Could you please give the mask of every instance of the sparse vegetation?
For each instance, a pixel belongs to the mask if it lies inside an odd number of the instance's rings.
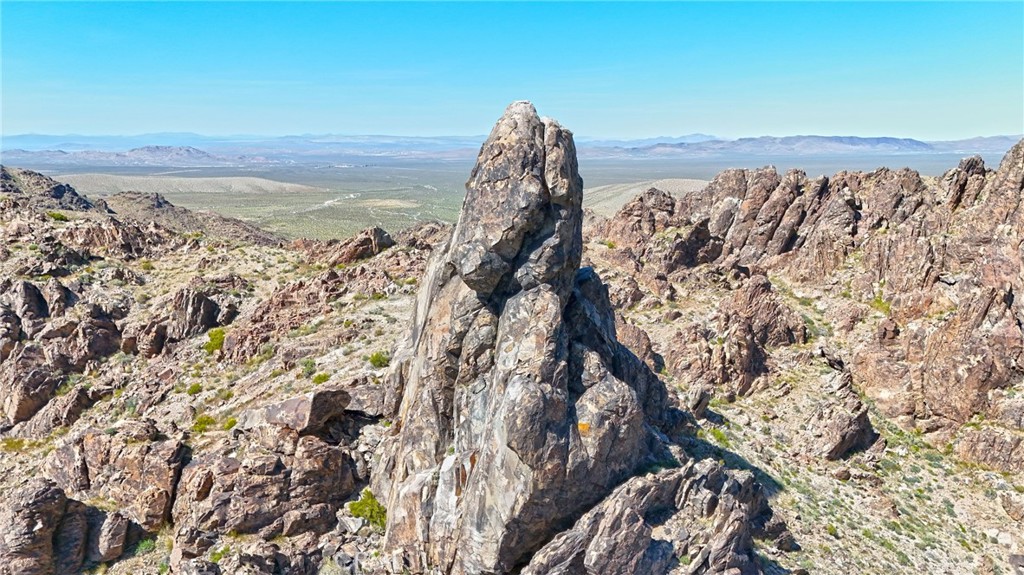
[[[306,358],[300,361],[299,365],[301,369],[301,374],[303,378],[311,378],[316,372],[316,365],[315,361],[311,358]]]
[[[202,392],[203,387],[200,383],[196,382],[188,386],[186,393],[191,396],[194,396]]]
[[[0,440],[0,450],[10,453],[16,453],[24,451],[26,446],[26,441],[21,438],[4,438]]]
[[[61,222],[68,222],[69,218],[64,214],[60,212],[55,211],[47,212],[48,217],[54,221]]]
[[[203,349],[206,351],[208,355],[212,355],[222,350],[225,338],[225,330],[222,328],[214,328],[208,331],[208,341],[203,345]]]
[[[156,549],[156,540],[152,538],[144,539],[138,542],[135,547],[133,554],[137,556],[145,555],[152,552]]]
[[[891,304],[882,297],[881,293],[877,293],[873,299],[868,302],[869,306],[874,309],[888,316],[891,312]]]
[[[324,383],[330,379],[330,375],[326,373],[319,373],[312,377],[312,382],[317,385]]]
[[[359,500],[349,504],[349,510],[353,516],[365,519],[370,525],[379,530],[383,531],[386,525],[386,510],[377,500],[369,488],[365,488],[362,492]]]
[[[196,418],[192,427],[192,431],[198,434],[204,433],[210,428],[216,424],[216,419],[208,414],[199,414]]]
[[[210,561],[215,564],[217,564],[231,551],[229,546],[224,546],[220,548],[212,550],[210,554]]]
[[[731,447],[730,441],[726,433],[721,429],[716,427],[712,427],[709,431],[709,435],[721,446],[727,449]]]
[[[377,351],[370,355],[367,359],[372,366],[378,369],[386,367],[390,364],[391,357],[389,353],[384,351]]]

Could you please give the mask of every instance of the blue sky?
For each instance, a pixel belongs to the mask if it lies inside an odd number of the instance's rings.
[[[424,135],[485,134],[509,101],[526,98],[582,136],[628,138],[703,132],[726,137],[807,134],[915,137],[923,140],[1024,133],[1024,2],[982,3],[576,3],[202,3],[198,2],[78,3],[4,2],[0,3],[3,133],[106,134],[187,131],[213,135],[326,133]]]

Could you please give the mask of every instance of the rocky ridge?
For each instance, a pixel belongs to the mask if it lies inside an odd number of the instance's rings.
[[[1024,142],[1013,148],[996,171],[971,158],[939,179],[890,169],[817,178],[765,169],[725,171],[703,191],[676,196],[651,189],[608,219],[587,214],[571,134],[524,103],[510,105],[479,154],[458,225],[427,224],[393,235],[373,228],[346,240],[285,245],[172,228],[140,203],[136,213],[95,202],[36,173],[4,168],[0,212],[0,416],[0,573],[314,573],[962,573],[1006,573],[1022,563],[1020,440],[1020,206]]]

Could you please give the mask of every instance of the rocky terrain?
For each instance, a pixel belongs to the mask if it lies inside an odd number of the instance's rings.
[[[1024,142],[1017,143],[994,170],[970,157],[938,179],[888,168],[816,178],[771,169],[725,171],[699,191],[646,190],[609,217],[587,210],[572,133],[523,102],[510,105],[482,147],[457,224],[426,223],[393,235],[374,227],[344,240],[286,242],[240,221],[177,208],[159,196],[125,193],[98,202],[38,173],[4,167],[0,184],[0,574],[128,573],[249,574],[541,574],[1024,573],[1024,275]]]

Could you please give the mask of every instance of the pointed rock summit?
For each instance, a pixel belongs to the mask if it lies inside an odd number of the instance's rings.
[[[467,196],[450,244],[436,252],[419,295],[411,332],[396,351],[387,391],[394,424],[374,476],[374,490],[385,501],[389,513],[384,547],[392,552],[392,570],[450,574],[507,574],[526,567],[538,550],[573,524],[643,466],[673,459],[657,429],[668,415],[665,387],[635,355],[618,342],[607,288],[590,268],[581,269],[582,186],[572,134],[553,120],[540,118],[529,102],[511,104],[482,147],[467,186]],[[544,554],[545,565],[564,555],[571,563],[597,533],[581,531],[568,547],[564,541]],[[642,555],[648,541],[639,527],[634,550]],[[633,561],[631,549],[621,555]]]
[[[395,402],[396,433],[377,474],[390,511],[386,542],[413,571],[436,567],[451,573],[505,573],[524,563],[534,551],[632,473],[651,452],[652,434],[646,419],[660,416],[665,391],[615,339],[614,319],[603,284],[590,269],[580,270],[583,183],[578,173],[573,135],[553,120],[541,119],[529,102],[512,103],[484,143],[467,185],[467,195],[450,244],[431,262],[410,335],[398,351],[388,392]]]

